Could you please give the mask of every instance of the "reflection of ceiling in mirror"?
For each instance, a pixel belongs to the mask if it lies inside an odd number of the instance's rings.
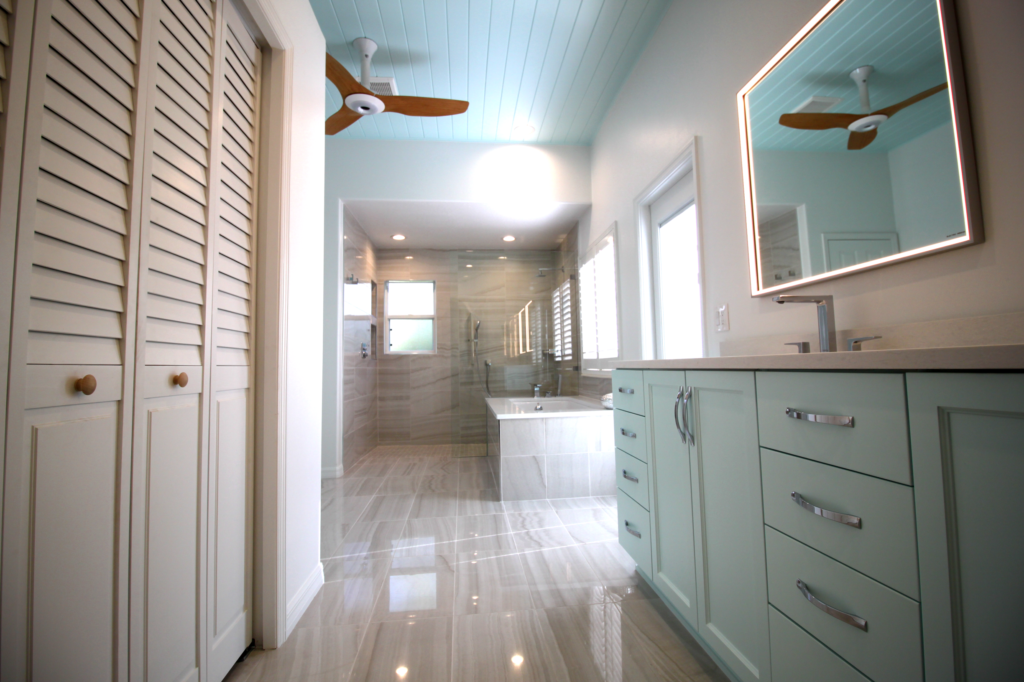
[[[857,86],[848,74],[861,65],[872,65],[875,70],[868,81],[872,110],[877,110],[899,102],[946,80],[940,29],[935,0],[846,0],[748,94],[753,148],[804,151],[846,151],[849,132],[839,129],[816,131],[790,129],[779,124],[780,114],[793,112],[812,96],[842,98],[829,112],[861,113]],[[901,111],[880,126],[877,139],[863,152],[887,152],[951,120],[949,96],[947,91],[928,98]]]

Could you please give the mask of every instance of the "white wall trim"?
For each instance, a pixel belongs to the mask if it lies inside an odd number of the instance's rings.
[[[308,607],[325,582],[323,566],[323,562],[318,562],[316,567],[305,580],[295,595],[287,605],[286,627],[285,640],[291,634]]]
[[[335,479],[340,478],[343,474],[343,467],[340,462],[336,467],[322,467],[321,479]]]

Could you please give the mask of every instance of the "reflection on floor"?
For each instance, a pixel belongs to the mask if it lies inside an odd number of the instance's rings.
[[[633,680],[726,681],[726,677],[672,617],[635,572],[634,564],[616,541],[616,498],[582,498],[501,503],[484,458],[453,458],[450,446],[390,446],[377,448],[341,479],[323,481],[321,543],[326,582],[285,645],[276,651],[254,652],[228,674],[228,682],[340,681],[453,682],[508,680],[628,682]]]

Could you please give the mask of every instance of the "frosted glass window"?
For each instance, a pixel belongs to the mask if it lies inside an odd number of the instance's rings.
[[[388,353],[436,353],[435,294],[435,281],[387,281],[385,287],[385,313],[387,329],[387,340],[386,347]]]
[[[434,352],[434,319],[389,319],[389,352]]]
[[[407,282],[391,281],[388,284],[388,315],[392,317],[403,316],[433,316],[435,311],[434,282],[411,281]]]

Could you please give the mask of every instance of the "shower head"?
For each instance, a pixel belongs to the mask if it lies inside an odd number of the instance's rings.
[[[478,332],[481,325],[481,320],[477,320],[475,324],[474,331],[477,332]]]

